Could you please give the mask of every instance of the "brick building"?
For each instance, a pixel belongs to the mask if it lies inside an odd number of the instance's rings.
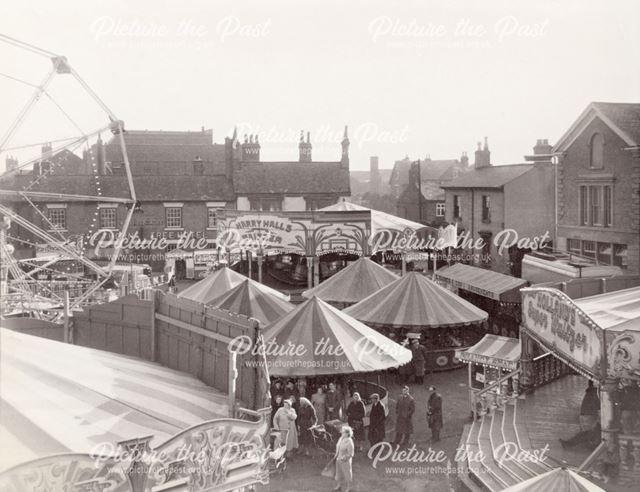
[[[590,104],[563,136],[558,141],[553,150],[558,154],[558,243],[559,249],[594,260],[599,264],[618,266],[635,273],[640,272],[640,104],[595,102]]]
[[[554,227],[554,169],[549,159],[550,145],[540,140],[534,148],[534,156],[545,157],[530,159],[535,161],[531,163],[492,166],[486,138],[483,146],[479,143],[475,155],[474,169],[442,186],[445,191],[445,218],[447,223],[458,223],[458,233],[466,232],[472,241],[482,238],[484,245],[484,250],[472,252],[482,256],[481,260],[473,262],[499,272],[518,275],[523,252],[516,248],[504,251],[500,255],[497,241],[504,237],[503,230],[512,229],[521,237],[540,237],[547,233],[552,239]]]
[[[342,158],[336,162],[311,162],[311,144],[308,138],[300,142],[300,162],[260,162],[260,146],[257,137],[249,137],[241,144],[235,134],[222,144],[212,143],[212,131],[128,131],[124,134],[131,171],[138,201],[128,232],[142,238],[157,241],[142,249],[124,250],[119,260],[150,264],[156,270],[163,268],[166,253],[177,248],[186,249],[186,268],[202,272],[216,250],[217,214],[222,209],[261,210],[309,210],[332,204],[349,195],[349,175],[348,138],[346,132],[342,144]],[[99,139],[83,157],[64,151],[52,156],[50,145],[42,148],[42,160],[36,163],[33,169],[8,173],[2,177],[2,188],[18,190],[28,187],[32,190],[65,195],[81,195],[129,198],[123,155],[117,136],[104,143]],[[123,226],[128,210],[127,205],[97,199],[88,201],[49,197],[33,198],[40,212],[20,198],[12,196],[10,206],[20,215],[42,228],[74,242],[83,238],[87,256],[99,259],[109,257],[109,247],[96,252],[89,236],[108,239],[110,234]],[[15,225],[11,232],[24,240],[15,244],[20,257],[36,256],[35,238]],[[7,168],[15,169],[15,162],[7,162]],[[161,237],[164,247],[157,248]],[[193,254],[194,249],[203,250]]]
[[[432,160],[428,155],[426,159],[411,163],[408,170],[406,183],[397,200],[397,215],[404,218],[436,227],[445,223],[445,194],[443,186],[455,179],[469,170],[468,157],[464,152],[460,159],[438,160]],[[396,163],[394,170],[396,174],[391,177],[398,182],[405,180],[399,176],[404,174],[404,161],[400,164]]]

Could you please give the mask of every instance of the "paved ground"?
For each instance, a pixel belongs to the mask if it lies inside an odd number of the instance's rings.
[[[357,453],[353,463],[354,491],[421,492],[449,492],[456,484],[455,469],[452,474],[447,472],[447,459],[455,468],[454,457],[462,431],[463,425],[469,421],[469,412],[466,368],[452,371],[433,374],[425,378],[425,383],[421,387],[411,383],[411,392],[416,400],[416,413],[414,419],[415,433],[412,440],[418,452],[422,451],[424,456],[431,448],[434,452],[443,451],[444,463],[394,462],[390,458],[385,462],[378,463],[376,468],[372,468],[372,461],[363,453]],[[287,470],[281,475],[272,476],[270,485],[262,490],[308,492],[331,490],[336,485],[331,479],[322,477],[321,472],[329,457],[319,455],[311,458],[295,457],[288,461]],[[426,403],[429,393],[427,389],[430,384],[435,385],[443,396],[444,427],[440,443],[431,443],[426,421]],[[399,386],[394,383],[389,388],[392,397],[396,399],[400,392]],[[392,427],[396,415],[392,412],[388,419],[388,427]],[[389,432],[386,440],[393,440],[393,432]]]

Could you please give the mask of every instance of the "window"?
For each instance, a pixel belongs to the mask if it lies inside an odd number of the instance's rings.
[[[587,186],[580,186],[580,225],[588,225],[589,221],[588,199],[587,190],[588,190]]]
[[[589,258],[595,259],[596,257],[596,243],[597,242],[588,240],[590,241],[584,240],[586,241],[582,241],[582,255]]]
[[[618,266],[625,268],[627,267],[627,245],[617,244],[613,244],[613,265]]]
[[[165,207],[165,227],[170,228],[182,228],[182,207]]]
[[[436,216],[439,217],[444,217],[445,213],[445,203],[437,203],[436,206]]]
[[[117,224],[116,213],[116,207],[109,207],[107,208],[100,208],[100,229],[115,229]]]
[[[193,167],[194,175],[204,175],[204,163],[200,160],[196,159],[193,163]]]
[[[279,198],[254,198],[250,200],[250,206],[251,210],[256,211],[278,211],[282,210],[282,200]]]
[[[604,140],[601,134],[597,133],[592,136],[590,144],[590,167],[593,169],[602,169],[604,166],[603,154],[604,148]]]
[[[454,204],[453,217],[456,218],[461,218],[461,197],[458,195],[454,195],[454,199],[453,200]]]
[[[580,186],[579,219],[580,225],[610,227],[613,222],[613,202],[612,187],[609,185],[585,185]]]
[[[486,223],[490,222],[491,220],[490,205],[490,196],[484,195],[482,197],[482,221]]]
[[[67,229],[66,220],[66,208],[61,208],[56,207],[54,208],[48,208],[48,219],[54,229]]]
[[[217,217],[216,212],[218,211],[214,208],[207,208],[207,228],[212,228],[212,229],[217,227]]]
[[[612,191],[611,186],[604,186],[603,189],[603,224],[606,228],[612,226]]]
[[[166,252],[169,252],[177,249],[177,243],[168,243],[166,246]]]
[[[568,239],[567,242],[567,248],[570,253],[579,254],[577,255],[581,254],[581,241],[578,239]]]

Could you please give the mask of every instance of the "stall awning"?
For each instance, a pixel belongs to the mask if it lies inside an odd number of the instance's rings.
[[[574,304],[578,307],[594,321],[600,328],[612,331],[636,330],[640,330],[640,287],[626,289],[597,295],[574,300]]]
[[[528,285],[528,281],[523,279],[514,277],[485,269],[459,263],[436,272],[436,279],[449,283],[454,286],[494,300],[506,302],[521,302],[519,289]]]
[[[488,334],[475,345],[466,350],[457,352],[455,357],[464,362],[480,364],[510,370],[515,370],[521,354],[521,347],[518,339]]]

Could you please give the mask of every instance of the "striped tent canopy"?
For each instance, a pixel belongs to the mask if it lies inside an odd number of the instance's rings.
[[[266,329],[265,333],[266,355],[270,374],[277,376],[314,376],[330,374],[344,374],[375,371],[407,364],[411,359],[411,352],[407,349],[316,297],[312,297]]]
[[[290,311],[294,309],[294,305],[262,289],[258,288],[258,283],[246,279],[241,283],[228,292],[210,303],[214,307],[222,309],[256,319],[264,326],[265,326],[277,320]]]
[[[205,304],[209,304],[246,280],[248,280],[252,283],[259,289],[272,295],[288,301],[289,297],[276,290],[236,272],[228,267],[224,267],[207,276],[203,279],[178,293],[178,297],[181,297]]]
[[[227,398],[190,375],[135,358],[22,334],[3,328],[0,332],[0,440],[0,471],[34,459],[59,453],[88,453],[101,443],[114,444],[124,440],[153,435],[152,446],[162,443],[180,431],[205,421],[228,416]]]
[[[572,492],[606,492],[605,490],[577,473],[571,470],[564,468],[557,468],[505,489],[503,492],[549,492],[553,491]]]
[[[483,322],[488,318],[488,314],[450,291],[440,286],[423,275],[416,272],[411,272],[369,296],[358,303],[346,309],[345,313],[361,321],[371,325],[402,328],[406,327],[417,328],[430,328],[460,326]]]
[[[490,334],[486,334],[478,343],[468,349],[456,352],[456,357],[463,362],[475,363],[510,370],[515,370],[521,355],[521,347],[519,339]]]
[[[337,302],[349,304],[354,304],[367,297],[381,288],[398,279],[400,277],[366,257],[362,257],[317,286],[304,292],[303,296],[309,298],[316,296],[327,302]]]

